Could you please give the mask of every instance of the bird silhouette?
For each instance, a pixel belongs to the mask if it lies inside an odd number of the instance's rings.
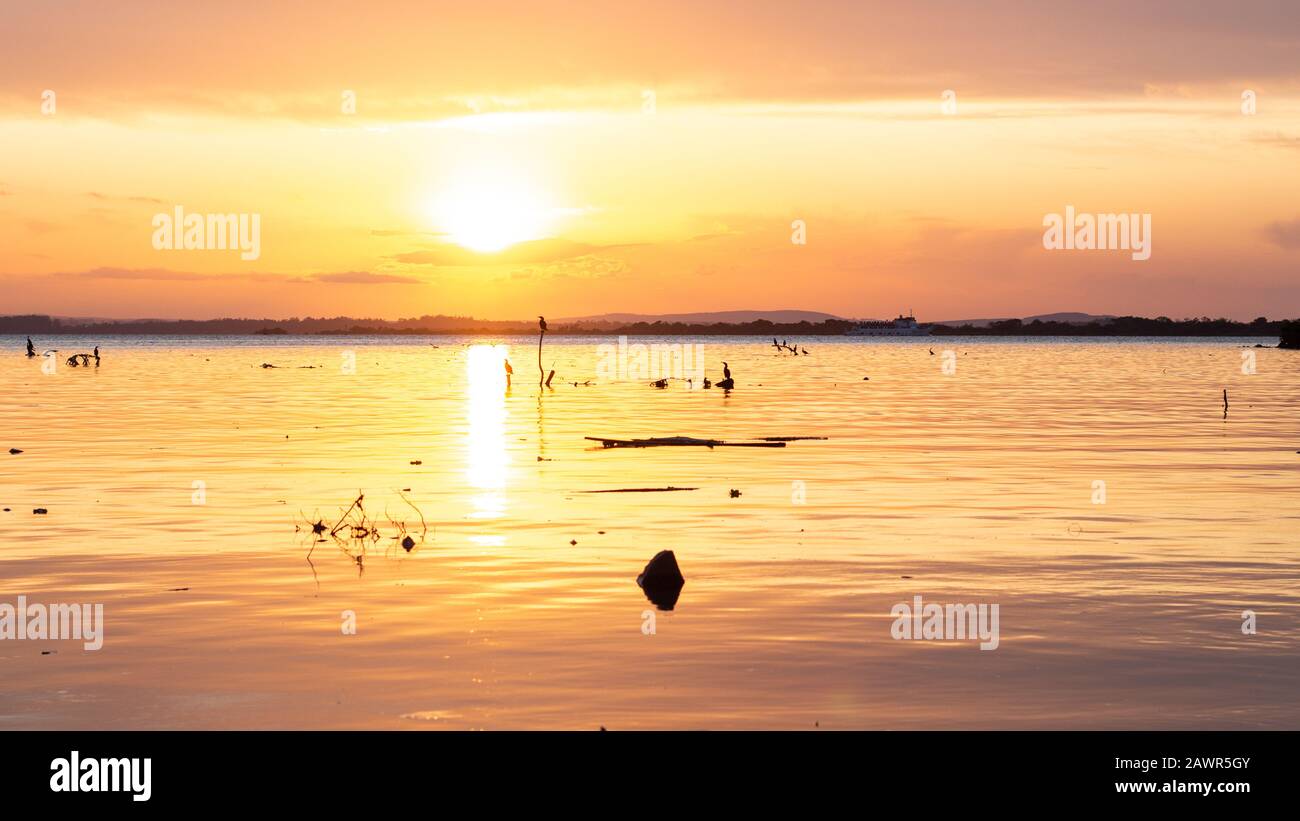
[[[724,379],[716,383],[717,387],[724,389],[730,389],[734,387],[734,381],[732,378],[728,363],[723,362]]]
[[[547,332],[548,328],[546,321],[544,317],[539,315],[539,327],[542,332]]]

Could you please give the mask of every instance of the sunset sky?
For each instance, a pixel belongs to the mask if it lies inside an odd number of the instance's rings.
[[[922,320],[1077,311],[1247,318],[1300,316],[1300,8],[1294,3],[1092,2],[1075,6],[1042,3],[698,2],[260,2],[219,4],[63,2],[7,4],[0,22],[0,314],[149,317],[468,314],[484,318],[791,308],[880,317],[913,308]],[[1151,214],[1152,258],[1137,262],[1127,252],[1044,250],[1043,218],[1069,205],[1081,212]],[[245,261],[236,250],[155,250],[153,218],[178,206],[187,212],[260,214],[260,256]],[[806,224],[806,245],[791,242],[795,220]],[[942,109],[944,90],[955,92],[956,113]],[[1242,112],[1245,91],[1254,92],[1255,114]]]

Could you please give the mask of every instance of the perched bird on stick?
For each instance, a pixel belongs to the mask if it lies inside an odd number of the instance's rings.
[[[723,362],[724,368],[724,379],[716,383],[716,386],[723,389],[730,389],[734,387],[734,381],[732,378],[728,363]]]

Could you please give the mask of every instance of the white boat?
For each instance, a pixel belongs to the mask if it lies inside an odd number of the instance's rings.
[[[860,320],[845,335],[864,336],[925,336],[931,333],[931,327],[920,325],[914,317],[910,315],[905,317],[900,314],[897,318],[891,321],[881,320]]]

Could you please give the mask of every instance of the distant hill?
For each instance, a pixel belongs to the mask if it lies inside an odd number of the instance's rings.
[[[1020,319],[1023,323],[1027,324],[1037,320],[1044,322],[1057,322],[1071,324],[1087,324],[1093,322],[1105,322],[1115,319],[1115,315],[1095,315],[1079,312],[1059,312],[1054,313],[1022,317],[1005,317],[974,319],[929,321],[925,324],[938,324],[950,326],[959,326],[970,325],[974,327],[986,327],[995,322],[1004,322],[1010,319]]]
[[[610,313],[592,316],[555,318],[554,323],[569,325],[582,325],[586,327],[618,327],[640,323],[653,323],[657,322],[693,325],[712,325],[717,323],[738,324],[767,320],[775,324],[789,324],[802,322],[817,323],[841,318],[835,315],[819,312],[787,309],[766,311],[746,310],[652,315],[632,313]]]

